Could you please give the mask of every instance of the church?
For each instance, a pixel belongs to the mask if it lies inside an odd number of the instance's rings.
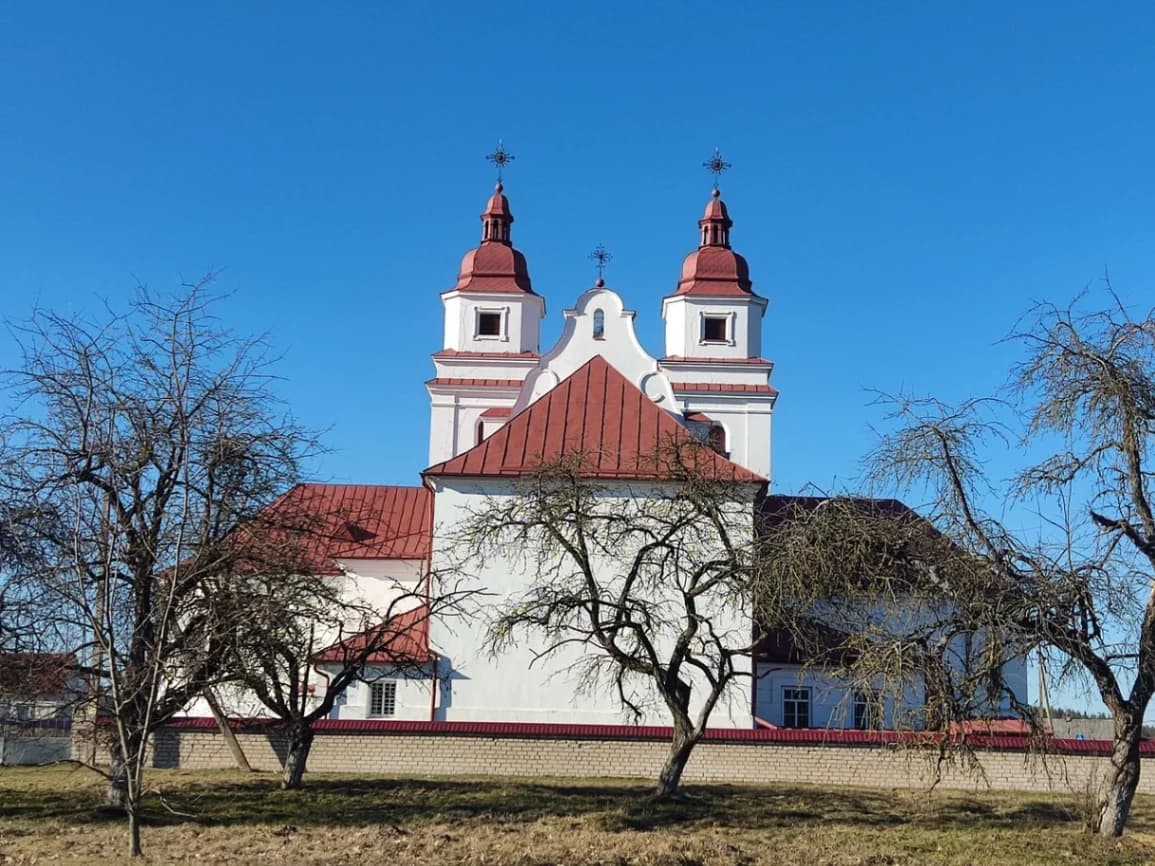
[[[684,259],[678,279],[660,305],[666,341],[661,358],[649,355],[635,335],[635,311],[600,278],[564,311],[561,338],[543,351],[539,332],[548,304],[533,286],[526,256],[514,246],[514,214],[500,178],[481,215],[481,240],[461,260],[456,283],[441,295],[445,318],[442,348],[433,355],[434,374],[426,383],[431,405],[428,464],[413,487],[301,484],[286,496],[333,518],[312,557],[318,574],[331,574],[383,608],[402,596],[392,612],[413,622],[390,652],[405,654],[403,673],[386,656],[370,658],[363,677],[338,698],[332,718],[599,725],[670,724],[662,706],[628,719],[614,692],[578,688],[571,654],[538,659],[532,642],[524,641],[500,653],[487,652],[484,604],[473,615],[445,620],[422,609],[422,588],[453,559],[453,532],[486,497],[512,495],[518,479],[571,452],[598,455],[586,471],[598,484],[662,483],[642,458],[670,438],[690,437],[709,446],[710,473],[736,486],[749,501],[747,532],[753,533],[770,497],[772,417],[778,393],[771,383],[772,363],[764,357],[761,334],[768,300],[755,292],[746,259],[731,246],[732,220],[716,183],[697,225],[697,245]],[[711,715],[711,727],[888,727],[898,707],[868,705],[866,697],[846,693],[833,678],[801,669],[796,660],[770,649],[745,658],[746,669]],[[488,563],[474,578],[489,599],[513,598],[536,578],[511,558]],[[310,691],[324,689],[340,653],[337,645],[317,655]],[[752,634],[752,611],[728,611],[734,633]],[[926,699],[914,686],[905,700],[914,708]]]

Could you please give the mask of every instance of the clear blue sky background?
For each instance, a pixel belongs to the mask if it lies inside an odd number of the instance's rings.
[[[388,3],[6,4],[0,8],[0,315],[19,320],[37,305],[81,313],[128,297],[138,279],[160,289],[219,268],[219,288],[236,292],[220,313],[240,333],[265,332],[282,356],[283,393],[303,422],[326,429],[331,452],[314,469],[320,480],[415,483],[427,456],[429,355],[441,346],[440,292],[452,286],[461,255],[479,239],[479,216],[494,176],[483,158],[501,135],[517,157],[505,184],[517,219],[513,235],[549,308],[543,345],[557,337],[563,310],[593,281],[588,252],[601,241],[614,253],[606,278],[638,312],[639,335],[651,353],[663,351],[659,299],[672,290],[711,185],[701,163],[719,145],[734,167],[722,180],[737,249],[749,258],[757,292],[769,297],[764,353],[775,361],[774,483],[779,492],[850,482],[873,436],[869,389],[930,391],[950,400],[997,387],[1016,350],[998,341],[1033,299],[1066,300],[1110,269],[1116,288],[1134,304],[1154,302],[1155,8],[1148,3],[844,3]],[[0,367],[15,363],[14,344],[0,333]]]

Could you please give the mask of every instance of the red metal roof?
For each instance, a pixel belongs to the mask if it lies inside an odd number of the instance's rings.
[[[761,365],[772,366],[773,362],[764,358],[733,358],[711,357],[690,357],[673,355],[661,358],[660,363],[716,364],[725,365]]]
[[[662,726],[554,724],[548,723],[407,721],[376,719],[319,719],[312,725],[316,731],[337,734],[363,733],[522,738],[569,738],[587,740],[651,740],[668,742],[673,732],[672,727]],[[896,743],[933,744],[942,739],[942,735],[933,732],[856,730],[829,728],[805,729],[770,728],[706,728],[703,738],[707,741],[805,745],[889,746]],[[1077,740],[1056,738],[1047,741],[1047,749],[1064,754],[1110,755],[1112,743],[1105,740]],[[972,735],[967,741],[976,748],[1027,752],[1036,746],[1028,737]],[[218,723],[211,717],[174,718],[165,725],[174,729],[215,730]],[[230,720],[230,726],[236,729],[276,727],[280,720],[268,718]],[[1155,741],[1143,740],[1138,747],[1143,756],[1155,756]]]
[[[744,257],[725,247],[703,247],[692,252],[685,258],[675,295],[740,296],[748,297],[753,294],[748,265]]]
[[[486,242],[466,253],[462,261],[455,290],[462,291],[510,294],[533,294],[525,256],[519,251],[502,243]]]
[[[280,536],[274,542],[289,538],[297,547],[297,553],[304,561],[302,566],[317,574],[340,574],[337,559],[426,559],[430,554],[432,529],[432,494],[424,487],[330,484],[299,484],[271,505],[254,525],[264,532]]]
[[[536,352],[525,352],[509,353],[466,351],[451,349],[443,349],[433,354],[432,358],[495,359],[537,359],[541,356]]]
[[[364,657],[364,661],[371,663],[418,664],[428,661],[432,658],[429,647],[429,611],[427,606],[423,605],[393,617],[384,625],[352,636],[317,653],[314,657],[314,662],[334,662],[343,663],[358,656],[368,647],[375,645],[380,649]]]
[[[69,653],[0,652],[0,694],[27,698],[57,696],[67,691],[72,671],[76,664],[76,657]]]
[[[519,476],[572,455],[583,455],[581,476],[608,479],[660,479],[674,476],[674,467],[660,456],[672,445],[701,444],[672,415],[662,410],[599,354],[475,447],[451,459],[428,468],[423,475],[488,476]],[[766,480],[705,447],[695,447],[680,454],[695,470],[713,479],[758,483]]]
[[[453,386],[451,385],[478,387],[495,387],[518,388],[524,384],[522,380],[498,379],[463,378],[438,377],[427,381],[426,385],[445,386]]]
[[[716,188],[699,224],[702,234],[700,247],[685,258],[675,295],[724,296],[753,296],[752,285],[746,260],[731,249],[729,232],[733,224]]]
[[[758,509],[761,526],[770,526],[782,523],[802,514],[814,511],[829,502],[847,504],[865,516],[881,516],[919,521],[924,519],[915,511],[899,500],[891,498],[842,497],[812,496],[773,494],[763,498]]]
[[[509,407],[493,407],[483,411],[481,415],[482,418],[508,418],[512,413],[512,409]]]
[[[482,215],[483,231],[482,243],[463,257],[455,290],[491,293],[534,294],[524,255],[511,246],[511,225],[514,219],[500,182]]]
[[[701,383],[672,382],[671,386],[674,391],[691,392],[730,393],[760,393],[778,395],[778,390],[769,385]]]

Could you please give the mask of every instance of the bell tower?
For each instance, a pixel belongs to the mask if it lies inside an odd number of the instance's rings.
[[[685,257],[676,289],[662,301],[666,356],[659,361],[661,370],[667,374],[685,417],[695,424],[707,424],[710,441],[728,457],[770,479],[770,417],[778,392],[768,384],[773,364],[762,357],[762,326],[768,300],[754,293],[746,259],[731,248],[732,221],[718,187],[718,176],[729,166],[716,150],[713,158],[703,164],[714,173],[715,185],[698,226],[699,246]]]
[[[497,151],[488,158],[499,168],[498,182],[481,215],[482,231],[480,245],[464,254],[455,286],[441,295],[444,312],[444,347],[433,356],[436,376],[426,383],[432,404],[429,461],[431,465],[448,459],[472,447],[504,423],[526,376],[538,364],[540,323],[545,314],[545,300],[533,291],[525,256],[512,245],[513,214],[501,180],[501,169],[514,158],[499,145]]]

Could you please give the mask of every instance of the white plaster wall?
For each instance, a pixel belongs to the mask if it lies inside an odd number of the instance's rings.
[[[459,379],[478,378],[485,379],[524,380],[527,374],[538,366],[539,361],[536,357],[528,358],[520,358],[512,355],[507,358],[499,357],[489,357],[443,355],[434,357],[435,376],[439,378]]]
[[[369,605],[383,617],[400,614],[421,605],[426,570],[424,561],[417,560],[368,559],[350,559],[339,562],[346,574],[330,578],[340,584],[342,595],[349,600]],[[247,690],[228,685],[217,688],[217,698],[228,715],[241,718],[268,715],[268,710]],[[341,631],[330,629],[317,630],[315,644],[318,651],[362,630],[366,624],[359,618],[350,618]],[[315,703],[324,697],[328,679],[311,666],[305,679],[306,687],[311,688]],[[178,715],[201,717],[212,715],[204,698],[197,698]],[[428,707],[429,689],[426,685],[424,706]],[[416,718],[428,718],[428,710]],[[399,684],[398,697],[400,702],[402,688]]]
[[[539,367],[526,377],[526,384],[515,405],[515,414],[542,396],[597,355],[604,357],[611,365],[661,407],[672,413],[678,412],[668,378],[659,370],[657,361],[644,350],[637,338],[634,326],[635,311],[625,309],[622,297],[608,288],[593,288],[583,293],[572,308],[564,311],[565,321],[562,334],[555,346],[542,357]],[[600,310],[604,316],[604,336],[600,340],[594,337],[594,314]]]
[[[921,630],[933,635],[939,634],[936,625],[949,617],[949,605],[939,599],[922,596],[899,595],[892,599],[870,603],[827,603],[814,609],[814,614],[840,631],[857,632],[874,629],[876,634],[898,637],[912,635]],[[1025,658],[1018,657],[1003,661],[1003,674],[1006,685],[1013,690],[1019,704],[1027,704],[1027,667]],[[976,716],[995,717],[1012,717],[1016,715],[1009,695],[1000,695],[996,704],[980,705],[981,694],[973,693],[965,697],[975,702],[971,708]],[[955,670],[961,672],[966,664],[966,636],[956,635],[947,647],[943,660]],[[925,691],[919,681],[909,686],[910,706],[922,706],[925,701]],[[985,637],[977,633],[972,639],[972,658],[983,658]],[[823,608],[838,611],[827,618],[823,614]]]
[[[338,698],[330,717],[337,719],[369,719],[371,683],[378,680],[396,682],[396,697],[394,715],[377,717],[382,719],[412,721],[427,721],[433,718],[432,696],[433,690],[432,670],[431,666],[420,672],[412,671],[401,671],[385,666],[369,666],[365,672],[364,681],[355,682]]]
[[[487,594],[474,615],[432,624],[431,639],[441,659],[437,719],[456,721],[504,721],[615,724],[632,721],[622,710],[613,687],[607,684],[583,693],[573,667],[588,650],[570,646],[543,660],[535,660],[535,652],[542,644],[542,637],[521,636],[514,647],[494,657],[485,651],[491,612],[499,601],[517,596],[530,586],[537,576],[531,564],[511,551],[509,556],[479,564],[474,562],[465,565],[477,587],[484,587]],[[514,482],[503,480],[485,484],[465,479],[437,479],[433,571],[450,570],[461,564],[450,543],[458,526],[469,519],[469,511],[482,506],[486,493],[501,499],[515,491]],[[750,727],[749,679],[740,677],[711,716],[711,727]],[[729,611],[716,617],[716,627],[733,631],[739,640],[749,640],[750,625],[747,611]],[[669,717],[663,705],[655,704],[646,712],[643,724],[669,724]],[[735,531],[752,533],[752,505],[742,527]],[[626,496],[630,489],[621,484],[613,495]],[[701,683],[694,683],[694,696],[702,694]],[[646,688],[653,701],[657,696]]]
[[[433,465],[468,450],[477,444],[477,428],[485,411],[492,408],[511,408],[518,393],[517,389],[507,388],[441,385],[431,385],[427,387],[431,397],[431,413],[429,465]],[[488,425],[491,433],[501,423]]]
[[[662,316],[666,323],[666,355],[671,356],[727,358],[741,359],[761,356],[761,335],[762,319],[766,306],[766,300],[755,295],[747,298],[690,296],[667,296],[663,301]],[[726,343],[702,341],[702,315],[730,317],[729,339]]]
[[[727,446],[731,460],[766,478],[771,479],[771,424],[773,404],[771,400],[750,400],[750,396],[704,394],[681,396],[680,402],[684,412],[703,412],[725,429]]]
[[[463,292],[451,291],[442,295],[444,310],[444,348],[462,351],[493,352],[537,352],[539,347],[540,320],[544,315],[544,303],[541,297],[527,294]],[[497,312],[503,316],[503,333],[497,337],[481,336],[476,333],[476,318],[478,311]]]
[[[784,688],[808,687],[811,691],[810,728],[840,728],[849,729],[854,727],[853,694],[836,678],[818,671],[805,671],[798,665],[758,663],[755,687],[754,716],[781,728],[784,724]],[[923,706],[924,699],[921,684],[912,684],[903,690],[899,700],[892,695],[884,696],[882,728],[894,728],[896,706],[903,711],[916,710]]]

